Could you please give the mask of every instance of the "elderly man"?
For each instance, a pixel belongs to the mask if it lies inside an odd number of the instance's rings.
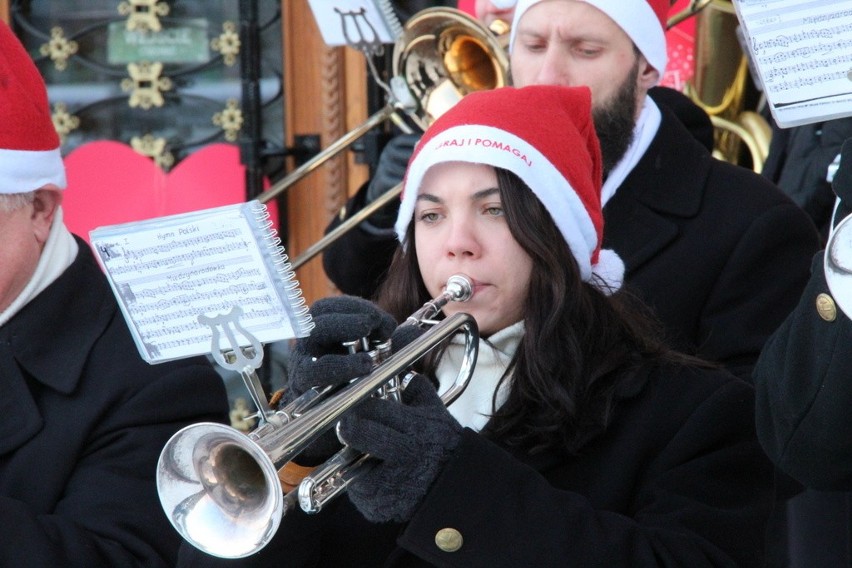
[[[695,139],[666,104],[657,104],[648,92],[658,83],[666,65],[665,25],[670,0],[521,0],[516,4],[510,48],[512,75],[516,87],[534,84],[585,85],[591,87],[595,120],[604,158],[604,213],[607,230],[605,247],[614,249],[626,263],[625,286],[653,308],[672,346],[722,364],[738,376],[747,379],[766,339],[792,310],[809,276],[810,259],[819,247],[817,232],[808,217],[774,185],[749,170],[714,159],[706,147]],[[363,224],[327,251],[323,263],[331,279],[349,293],[360,288],[351,284],[375,281],[386,269],[395,246],[388,230],[374,224]],[[362,207],[366,197],[361,193],[348,203],[345,216]],[[383,153],[378,170],[383,175],[393,169],[381,163],[395,161]],[[400,153],[396,146],[387,153]]]
[[[0,361],[0,527],[0,565],[108,567],[173,565],[180,541],[159,504],[155,480],[158,455],[170,436],[182,426],[201,420],[226,420],[227,402],[223,383],[205,360],[188,360],[151,366],[142,361],[106,281],[85,242],[69,233],[62,221],[62,203],[65,174],[57,136],[50,117],[44,83],[26,51],[6,24],[0,21]]]

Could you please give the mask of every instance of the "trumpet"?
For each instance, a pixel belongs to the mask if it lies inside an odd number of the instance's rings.
[[[414,375],[411,367],[433,349],[460,332],[464,333],[465,344],[463,361],[453,385],[440,396],[445,405],[451,404],[465,389],[473,373],[478,352],[478,327],[471,315],[459,312],[438,322],[435,317],[448,302],[467,302],[473,295],[472,283],[465,275],[455,275],[449,279],[443,293],[425,304],[402,324],[427,328],[424,333],[390,356],[390,344],[379,347],[385,354],[370,374],[354,380],[335,393],[325,389],[311,389],[280,410],[261,417],[261,424],[248,435],[219,423],[199,423],[188,426],[174,434],[161,452],[157,470],[157,488],[161,504],[171,523],[186,541],[206,553],[223,558],[241,558],[257,552],[269,542],[277,531],[283,516],[298,506],[310,513],[317,512],[329,501],[343,492],[369,457],[347,446],[303,480],[299,486],[285,495],[277,474],[279,468],[294,458],[360,403],[372,396],[396,397]]]

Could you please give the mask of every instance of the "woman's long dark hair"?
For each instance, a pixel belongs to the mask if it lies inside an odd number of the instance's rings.
[[[609,297],[592,285],[581,280],[577,263],[549,213],[523,182],[511,172],[497,168],[497,179],[507,223],[514,238],[532,259],[533,265],[524,310],[525,333],[504,380],[511,374],[511,390],[506,401],[489,422],[485,433],[494,435],[512,445],[535,451],[556,447],[573,453],[607,426],[620,389],[630,381],[635,371],[648,359],[677,358],[658,339],[657,325],[639,303],[623,291]],[[408,228],[406,251],[398,250],[378,297],[379,304],[401,321],[429,299],[418,265],[414,243],[414,222]]]

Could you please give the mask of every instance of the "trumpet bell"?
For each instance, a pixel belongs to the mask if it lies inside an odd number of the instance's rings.
[[[424,130],[436,119],[464,96],[475,91],[494,89],[508,84],[508,58],[505,51],[494,34],[473,18],[465,13],[453,8],[428,8],[417,13],[406,22],[402,35],[398,38],[394,50],[392,63],[395,75],[402,77],[420,104],[419,112],[411,118]]]
[[[158,464],[157,487],[161,504],[171,523],[181,536],[206,553],[223,558],[241,558],[254,553],[271,539],[277,530],[283,515],[284,500],[275,468],[261,448],[242,433],[230,427],[215,423],[199,423],[185,427],[173,436],[162,450]]]

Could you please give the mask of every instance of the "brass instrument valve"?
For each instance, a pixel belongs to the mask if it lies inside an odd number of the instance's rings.
[[[372,364],[374,369],[378,367],[392,355],[392,344],[391,339],[383,340],[369,340],[366,336],[357,340],[344,342],[343,345],[351,355],[362,351],[366,352],[372,360]],[[376,391],[376,396],[383,398],[392,398],[400,402],[400,381],[398,377],[394,377]]]

